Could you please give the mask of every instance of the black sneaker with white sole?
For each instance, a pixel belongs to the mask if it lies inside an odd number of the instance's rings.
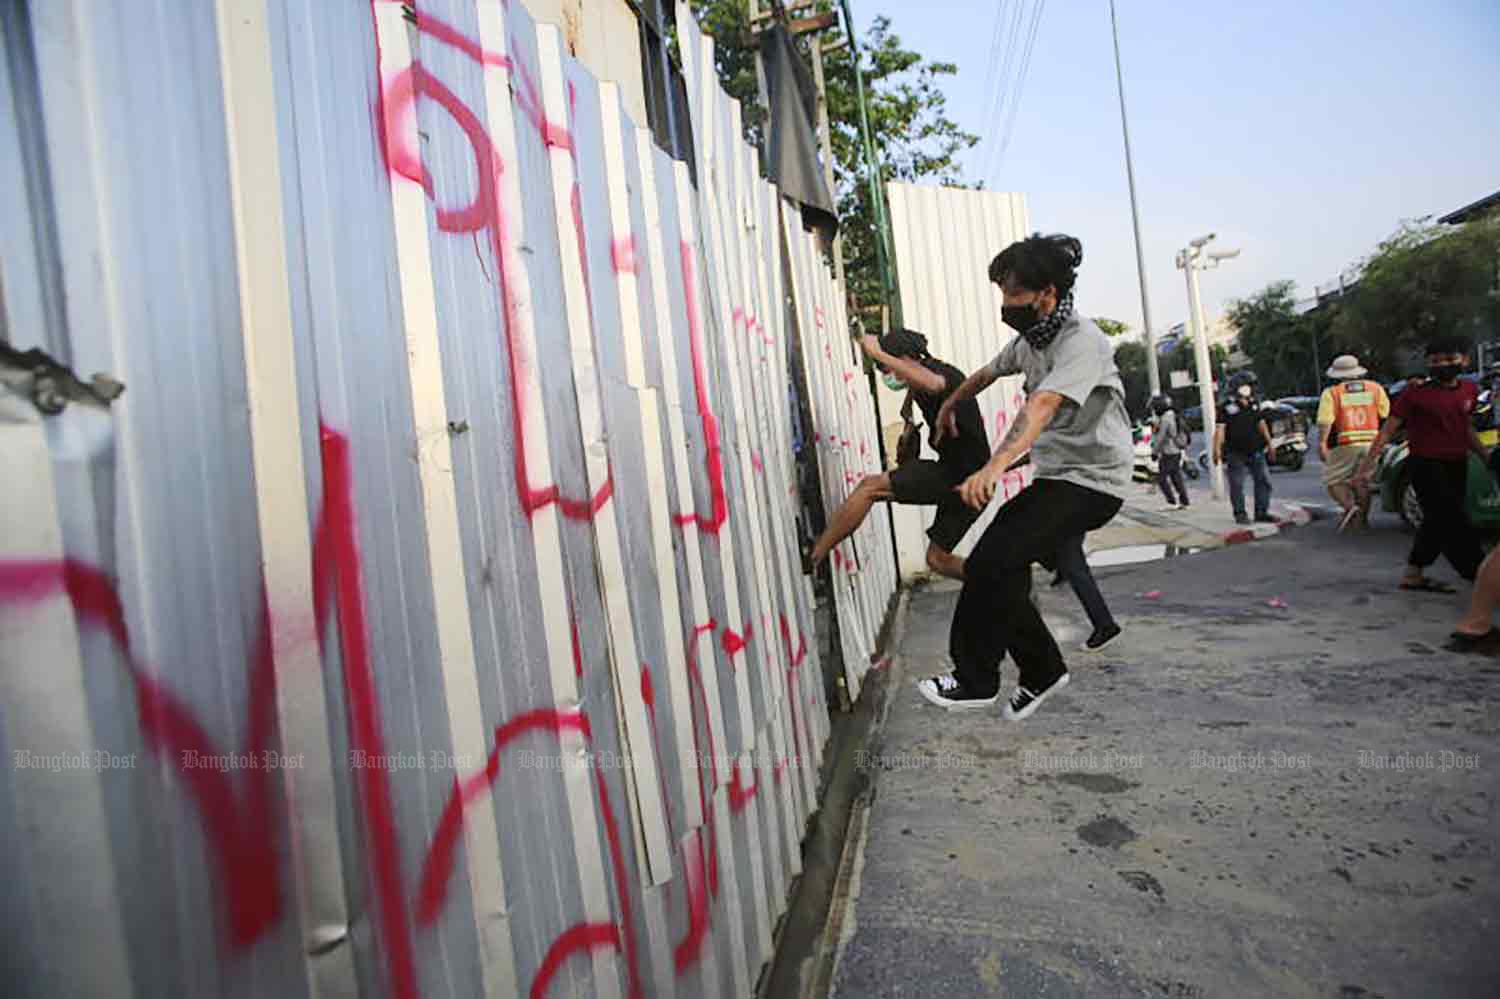
[[[1046,698],[1069,683],[1069,673],[1065,670],[1047,686],[1038,690],[1033,690],[1023,686],[1018,686],[1003,710],[1003,715],[1007,720],[1019,721],[1032,715]]]
[[[1100,651],[1122,634],[1122,628],[1115,622],[1100,628],[1096,628],[1081,647],[1081,651],[1093,653]]]
[[[987,708],[995,704],[998,699],[998,692],[986,696],[969,692],[952,674],[942,674],[918,682],[917,687],[922,696],[931,703],[947,710],[967,710]]]

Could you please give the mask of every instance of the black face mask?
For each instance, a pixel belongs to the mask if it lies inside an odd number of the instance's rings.
[[[1035,326],[1041,321],[1036,304],[1032,303],[1024,306],[1002,306],[1001,310],[1002,322],[1019,332],[1023,333]]]
[[[1458,378],[1462,371],[1462,364],[1447,364],[1445,365],[1428,366],[1428,372],[1430,377],[1439,382],[1447,382]]]

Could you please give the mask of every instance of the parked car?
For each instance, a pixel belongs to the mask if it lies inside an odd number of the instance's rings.
[[[1316,416],[1320,400],[1320,396],[1311,396],[1299,395],[1284,397],[1275,401],[1278,405],[1294,407],[1305,416],[1309,425],[1316,421]]]

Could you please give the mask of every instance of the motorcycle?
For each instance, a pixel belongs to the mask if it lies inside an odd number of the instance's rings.
[[[1273,452],[1268,457],[1270,466],[1296,471],[1303,467],[1308,449],[1307,434],[1307,417],[1303,412],[1291,406],[1274,402],[1264,402],[1260,408],[1271,434]]]

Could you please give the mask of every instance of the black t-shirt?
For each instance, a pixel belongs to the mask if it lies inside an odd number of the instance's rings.
[[[1218,418],[1225,428],[1224,449],[1238,454],[1249,455],[1265,449],[1265,439],[1258,426],[1263,418],[1257,402],[1252,401],[1248,404],[1237,398],[1231,398],[1218,406]]]
[[[990,447],[977,400],[971,397],[956,406],[957,436],[949,436],[934,446],[942,463],[956,475],[966,477],[981,468],[991,457]],[[943,401],[964,382],[966,376],[957,367],[932,358],[927,358],[918,362],[945,379],[945,388],[936,395],[913,391],[912,395],[924,418],[930,434],[935,427],[937,413]]]

